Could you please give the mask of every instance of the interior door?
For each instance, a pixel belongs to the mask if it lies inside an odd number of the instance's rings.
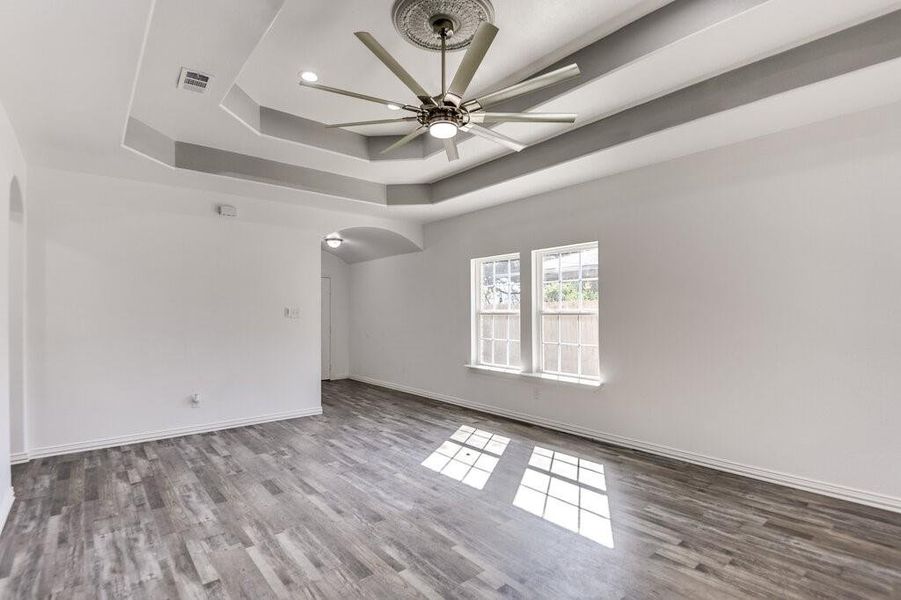
[[[330,379],[330,371],[331,365],[330,361],[331,339],[331,313],[330,309],[331,299],[331,280],[327,277],[321,277],[321,329],[322,347],[321,351],[322,355],[321,362],[321,379],[326,380]]]

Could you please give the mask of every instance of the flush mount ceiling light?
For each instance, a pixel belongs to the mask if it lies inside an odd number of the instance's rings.
[[[318,76],[315,72],[309,71],[303,71],[300,76],[303,82],[313,83],[319,80]]]
[[[300,85],[332,93],[378,103],[391,109],[397,108],[412,112],[413,116],[328,125],[327,127],[352,127],[377,124],[409,122],[418,124],[417,128],[383,150],[382,155],[403,146],[428,131],[432,136],[443,140],[448,159],[452,161],[460,157],[454,138],[459,131],[468,132],[516,151],[524,149],[526,145],[481,125],[487,123],[521,122],[573,124],[577,115],[566,113],[529,113],[485,112],[487,108],[527,93],[537,91],[579,75],[580,71],[575,63],[474,99],[464,100],[464,94],[499,30],[489,22],[494,16],[489,0],[398,0],[394,8],[395,26],[409,40],[420,47],[441,50],[441,92],[434,96],[429,94],[369,32],[355,32],[356,37],[418,98],[419,105],[415,106],[318,84],[301,77]],[[445,77],[446,54],[448,49],[468,47],[458,69],[448,86]]]
[[[337,232],[329,234],[325,238],[325,243],[331,248],[335,249],[341,246],[344,240],[340,236]]]

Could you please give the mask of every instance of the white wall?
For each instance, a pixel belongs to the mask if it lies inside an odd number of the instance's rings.
[[[449,397],[729,468],[740,469],[775,479],[786,473],[790,482],[901,510],[901,434],[901,174],[901,107],[894,106],[639,170],[426,226],[424,252],[352,265],[351,344],[354,376]],[[599,391],[470,371],[463,367],[469,355],[469,260],[476,257],[538,248],[599,240],[601,289],[601,371],[607,382]]]
[[[321,255],[321,276],[331,278],[331,369],[330,378],[334,380],[348,377],[350,370],[349,359],[350,275],[349,266],[340,258],[322,250]]]
[[[19,189],[18,199],[13,199],[9,213],[9,261],[9,308],[8,312],[9,324],[9,395],[11,428],[10,433],[10,447],[13,460],[22,455],[26,448],[25,431],[25,364],[24,360],[25,280],[25,217],[23,200]]]
[[[328,231],[373,220],[266,201],[104,177],[42,169],[31,170],[27,245],[28,267],[28,436],[31,455],[55,453],[151,434],[309,412],[319,409],[321,236]],[[217,217],[213,208],[220,202],[238,206],[238,219]],[[299,306],[300,320],[285,319],[284,307]],[[202,393],[202,405],[192,409],[188,397],[195,392]]]
[[[26,167],[16,136],[5,110],[0,103],[0,530],[4,524],[13,500],[13,493],[11,485],[10,458],[10,443],[11,421],[9,398],[10,384],[10,337],[9,333],[10,287],[9,269],[10,259],[10,200],[15,204],[22,203],[26,180]]]

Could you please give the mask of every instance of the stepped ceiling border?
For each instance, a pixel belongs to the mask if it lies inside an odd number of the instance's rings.
[[[539,142],[518,153],[505,154],[431,182],[408,184],[386,184],[178,140],[130,116],[123,137],[123,146],[173,168],[198,171],[382,205],[426,205],[444,202],[541,172],[553,173],[554,168],[644,137],[901,58],[901,11],[896,11],[757,60],[698,82],[692,82],[635,106],[629,106]],[[742,0],[726,3],[715,0],[678,0],[575,52],[532,76],[576,61],[584,73],[580,79],[509,101],[497,109],[506,112],[526,111],[540,106],[577,89],[588,90],[597,82],[636,61],[765,4],[770,0]],[[259,105],[233,81],[219,107],[260,136],[277,138],[367,161],[385,160],[377,152],[396,140],[397,136],[370,137],[343,130],[326,129],[323,124]],[[404,149],[402,159],[421,159],[444,150],[436,141],[424,136]],[[281,3],[271,11],[274,21]]]

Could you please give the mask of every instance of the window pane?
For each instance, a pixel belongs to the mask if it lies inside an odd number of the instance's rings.
[[[493,328],[494,336],[493,334],[494,339],[507,340],[507,316],[494,316],[493,321],[494,325]]]
[[[581,251],[582,277],[585,279],[598,277],[598,251],[596,247],[594,248],[588,249]]]
[[[508,317],[509,320],[508,325],[508,335],[509,339],[518,341],[520,338],[520,319],[519,315],[518,315]]]
[[[583,347],[582,350],[581,359],[582,375],[590,377],[599,377],[599,353],[597,347]]]
[[[483,287],[492,286],[494,281],[493,272],[493,263],[487,262],[482,264],[481,268],[482,276],[482,283]]]
[[[482,309],[494,309],[497,303],[496,292],[495,287],[491,286],[489,287],[484,287],[482,294]]]
[[[554,343],[559,342],[559,317],[555,316],[542,316],[542,335],[543,341]]]
[[[480,338],[492,338],[492,317],[481,315],[480,318]]]
[[[560,257],[562,279],[565,281],[577,280],[579,278],[580,252],[569,252],[561,254],[561,259]]]
[[[566,281],[562,283],[561,301],[561,310],[579,310],[579,287],[577,281]]]
[[[596,244],[591,247],[576,247],[554,251],[538,251],[535,255],[541,258],[542,278],[535,283],[537,292],[542,295],[541,306],[534,309],[542,312],[540,324],[540,363],[543,371],[578,376],[598,377],[599,335],[599,320],[597,314],[599,304],[598,251]]]
[[[579,317],[580,325],[580,344],[598,345],[599,328],[597,315],[583,315]]]
[[[494,364],[503,365],[507,365],[507,341],[494,340]]]
[[[480,362],[486,364],[492,364],[492,342],[489,340],[483,340],[480,344],[481,347],[480,352]]]
[[[598,288],[598,280],[588,280],[586,281],[582,281],[582,309],[595,310],[598,308],[598,299],[599,295]]]
[[[478,341],[477,346],[477,356],[472,358],[476,362],[492,365],[507,366],[512,358],[519,366],[519,331],[520,321],[519,314],[520,296],[520,259],[505,258],[480,262],[478,274],[477,288],[474,292],[478,303],[478,308],[476,312]],[[489,314],[499,312],[515,311],[515,314]],[[488,314],[479,314],[484,311]]]
[[[543,266],[544,282],[555,281],[559,279],[559,254],[546,254],[543,259]]]
[[[510,306],[510,289],[509,282],[506,275],[496,277],[496,291],[498,296],[497,309],[502,310],[509,310]]]
[[[579,344],[579,315],[562,315],[559,317],[560,321],[560,340],[562,343],[573,344]]]
[[[518,342],[510,342],[510,349],[509,366],[518,368],[521,366],[520,343]]]
[[[543,360],[544,370],[554,372],[558,371],[558,358],[557,354],[558,350],[558,345],[554,344],[543,344]]]
[[[558,310],[560,305],[560,299],[561,295],[559,282],[544,283],[544,307],[548,310]]]
[[[561,346],[561,358],[560,371],[567,374],[578,375],[578,347],[574,346]]]

